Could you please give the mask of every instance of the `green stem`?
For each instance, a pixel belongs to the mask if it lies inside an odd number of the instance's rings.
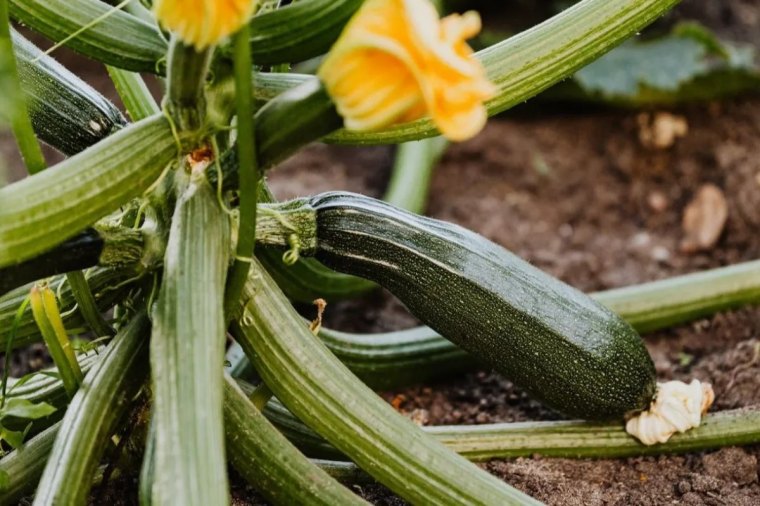
[[[390,182],[383,199],[393,205],[417,214],[422,214],[426,207],[430,183],[434,167],[443,154],[449,143],[441,136],[413,142],[405,143],[398,146]]]
[[[225,464],[224,431],[222,416],[225,325],[222,303],[229,245],[229,219],[220,206],[215,192],[205,179],[203,172],[195,172],[189,176],[180,170],[177,175],[180,192],[171,226],[164,264],[163,284],[155,312],[151,349],[151,360],[155,400],[153,406],[156,426],[155,469],[152,499],[158,504],[209,505],[226,505],[229,499]]]
[[[393,410],[347,370],[311,332],[259,264],[254,262],[251,273],[257,282],[247,284],[240,318],[233,325],[233,332],[262,377],[277,395],[299,418],[303,419],[370,474],[412,503],[462,504],[487,503],[495,504],[537,503],[423,435],[419,428]]]
[[[40,146],[35,135],[27,106],[22,94],[20,85],[16,59],[13,55],[13,44],[11,40],[8,4],[6,0],[1,0],[0,5],[0,51],[8,55],[7,62],[8,67],[5,69],[8,73],[12,82],[13,93],[10,99],[13,103],[13,111],[10,118],[13,131],[20,151],[29,173],[34,174],[45,169],[47,165]]]
[[[95,299],[91,291],[84,274],[81,270],[67,273],[66,277],[83,318],[97,336],[112,336],[114,332],[113,328],[107,323],[97,307]]]
[[[225,310],[228,315],[234,310],[248,276],[250,265],[250,259],[253,255],[255,246],[257,206],[262,175],[259,169],[256,153],[256,139],[253,119],[254,111],[252,96],[252,71],[253,65],[249,41],[251,28],[244,26],[235,37],[234,72],[235,76],[237,129],[238,137],[247,141],[237,143],[238,165],[240,222],[238,228],[238,237],[236,249],[236,256],[228,277],[225,298]]]
[[[423,426],[424,431],[461,455],[472,461],[486,461],[493,459],[524,457],[535,455],[563,458],[619,458],[652,455],[662,455],[709,450],[727,446],[757,444],[760,440],[760,409],[736,409],[707,414],[699,427],[682,434],[675,434],[667,443],[647,446],[640,443],[626,432],[622,423],[593,423],[581,421],[547,421],[448,426]],[[296,418],[278,402],[272,401],[266,407],[263,414],[298,447],[312,457],[332,459],[346,459],[343,454]]]
[[[139,121],[154,115],[160,113],[160,109],[150,92],[140,74],[120,69],[109,65],[107,69],[110,77],[128,113],[133,121]]]
[[[199,51],[181,41],[178,37],[173,36],[169,49],[166,106],[180,132],[197,132],[204,126],[206,107],[205,86],[213,49],[209,48]]]
[[[232,380],[228,378],[225,384],[224,416],[227,446],[231,463],[239,473],[271,502],[275,504],[352,505],[368,504],[341,485],[305,457],[273,427]]]
[[[72,401],[61,424],[60,429],[35,495],[35,505],[50,504],[63,504],[70,505],[85,504],[97,466],[111,436],[147,378],[148,370],[148,342],[146,336],[150,324],[144,310],[124,327],[109,345],[103,357],[88,374],[83,386]]]

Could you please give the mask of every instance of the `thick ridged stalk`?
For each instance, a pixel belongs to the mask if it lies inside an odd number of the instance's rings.
[[[130,126],[81,153],[60,163],[55,167],[0,189],[0,266],[11,265],[33,257],[69,238],[128,201],[144,192],[175,157],[177,149],[168,121],[162,116],[155,116]]]
[[[10,12],[13,17],[34,30],[55,41],[60,41],[86,26],[88,28],[66,42],[67,47],[104,63],[129,70],[144,72],[157,72],[157,62],[166,56],[167,43],[158,33],[154,26],[120,10],[115,10],[104,2],[93,0],[10,0]],[[100,18],[100,22],[92,23]]]
[[[155,504],[220,505],[228,503],[222,412],[225,327],[222,305],[229,244],[229,219],[221,208],[214,191],[200,172],[188,177],[182,172],[177,175],[185,187],[178,199],[173,218],[164,264],[163,284],[155,313],[151,350],[151,358],[154,392],[154,417],[156,426],[155,469],[152,498]]]
[[[348,20],[361,4],[363,0],[302,0],[279,9],[254,17],[251,23],[251,48],[254,60],[261,65],[270,65],[280,63],[293,63],[303,61],[327,52],[342,30]]]
[[[94,476],[95,471],[109,439],[140,389],[145,383],[148,373],[148,338],[149,320],[143,311],[121,330],[108,346],[102,358],[87,375],[84,383],[68,408],[61,424],[59,433],[61,437],[57,437],[35,495],[34,505],[60,504],[71,505],[85,504]]]
[[[727,446],[757,444],[760,440],[760,410],[754,408],[729,410],[706,415],[699,427],[682,434],[676,434],[667,443],[648,446],[642,444],[626,432],[622,424],[607,424],[573,421],[526,422],[451,426],[423,426],[424,431],[468,459],[474,461],[486,461],[491,459],[525,457],[536,455],[565,458],[618,458],[651,455],[662,455],[709,450]],[[276,401],[270,401],[264,412],[265,416],[297,446],[310,456],[333,459],[346,459],[334,447],[298,420]]]
[[[224,414],[227,444],[230,460],[238,472],[270,501],[275,504],[302,504],[331,506],[369,504],[359,498],[337,482],[302,455],[283,435],[274,428],[232,380],[228,378],[225,384]]]
[[[593,293],[590,296],[619,314],[625,319],[639,332],[648,332],[669,327],[722,311],[748,304],[760,302],[760,261],[752,261],[637,285]]]
[[[533,500],[479,469],[423,434],[418,427],[397,413],[350,373],[309,330],[271,279],[255,261],[251,272],[256,284],[248,283],[243,299],[247,301],[233,327],[235,334],[266,383],[289,408],[370,474],[410,502],[417,504],[510,504],[517,503],[536,504]]]

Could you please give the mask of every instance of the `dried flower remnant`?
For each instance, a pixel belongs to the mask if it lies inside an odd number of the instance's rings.
[[[183,42],[200,50],[217,44],[225,38],[235,32],[248,22],[254,11],[256,4],[256,0],[156,0],[153,5],[153,9],[158,20],[162,27],[175,33]]]
[[[694,380],[689,384],[678,381],[672,381],[658,384],[657,394],[649,409],[629,419],[626,425],[626,431],[646,445],[652,445],[667,442],[670,437],[677,432],[682,433],[699,426],[702,418],[712,404],[714,395],[711,385]]]
[[[379,129],[393,124],[416,120],[429,115],[442,134],[450,140],[461,141],[475,136],[485,125],[488,114],[482,102],[494,96],[495,88],[488,80],[483,67],[465,41],[478,33],[481,27],[480,16],[473,10],[462,15],[454,14],[441,19],[429,0],[367,0],[355,15],[329,53],[318,73],[344,119],[347,129],[363,131]]]

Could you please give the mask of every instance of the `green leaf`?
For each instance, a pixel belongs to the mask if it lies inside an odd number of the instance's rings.
[[[589,92],[598,92],[605,95],[636,95],[641,85],[666,90],[675,90],[682,84],[705,72],[708,68],[704,58],[707,50],[698,40],[681,38],[666,38],[666,39],[642,43],[629,43],[624,45],[578,72],[575,77],[581,86]]]
[[[715,99],[757,89],[760,84],[760,69],[755,63],[755,55],[752,47],[733,45],[721,41],[711,32],[697,23],[686,23],[676,26],[671,34],[656,39],[644,41],[631,41],[614,50],[576,73],[573,80],[568,84],[561,85],[547,94],[549,98],[569,98],[616,103],[622,105],[669,104],[688,101]]]
[[[0,408],[0,420],[4,419],[8,417],[12,417],[29,420],[34,420],[46,417],[56,411],[56,408],[44,402],[34,403],[26,399],[20,398],[8,398],[2,408]]]
[[[0,440],[5,442],[14,449],[20,447],[23,443],[24,435],[24,431],[15,431],[7,429],[4,427],[0,427]]]

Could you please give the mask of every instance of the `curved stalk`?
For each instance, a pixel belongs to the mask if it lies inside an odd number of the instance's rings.
[[[229,221],[202,171],[187,175],[181,170],[176,174],[180,191],[173,218],[164,263],[163,283],[155,312],[151,346],[151,361],[154,393],[155,447],[155,465],[152,500],[158,504],[207,505],[223,505],[229,502],[225,456],[222,412],[225,321],[222,306],[229,245]]]
[[[157,72],[157,63],[165,57],[167,45],[154,26],[134,16],[113,8],[106,3],[95,0],[10,0],[10,14],[17,20],[52,40],[58,42],[79,31],[78,35],[67,40],[66,45],[75,51],[107,64],[126,69],[141,72]]]
[[[537,502],[469,463],[422,434],[420,429],[397,413],[350,373],[308,329],[275,284],[258,263],[254,262],[251,270],[256,284],[247,284],[244,298],[247,302],[240,310],[240,319],[233,324],[234,333],[268,386],[296,413],[370,474],[412,503],[467,504],[485,503],[500,504],[524,503],[533,505]]]
[[[246,480],[252,484],[270,501],[275,504],[303,504],[331,506],[368,504],[333,479],[305,457],[273,427],[232,380],[227,378],[225,385],[224,417],[225,421],[227,446],[231,463]]]
[[[251,33],[250,44],[254,59],[261,65],[271,65],[281,63],[295,63],[315,57],[326,52],[337,38],[348,20],[361,4],[363,0],[303,0],[255,17],[251,20]]]
[[[727,446],[757,444],[760,440],[760,410],[755,408],[728,410],[709,414],[704,417],[700,426],[682,434],[675,434],[667,443],[648,446],[642,444],[626,432],[622,423],[593,423],[581,421],[548,421],[449,426],[423,426],[424,431],[461,455],[472,461],[487,461],[491,459],[526,457],[534,455],[563,458],[619,458],[652,455],[664,455],[709,450]],[[287,411],[278,401],[270,401],[263,414],[298,447],[312,457],[335,459],[345,459],[344,455]]]
[[[72,401],[60,426],[59,434],[52,449],[35,496],[34,505],[55,504],[78,505],[85,504],[96,469],[109,438],[147,378],[148,368],[148,343],[146,337],[149,326],[147,315],[144,311],[134,317],[132,321],[122,329],[108,346],[102,358],[88,374],[82,387]]]
[[[164,116],[155,116],[130,126],[81,153],[60,163],[51,170],[47,170],[0,189],[0,266],[11,265],[36,256],[74,235],[131,199],[142,194],[156,179],[175,156],[177,147],[168,122]]]

